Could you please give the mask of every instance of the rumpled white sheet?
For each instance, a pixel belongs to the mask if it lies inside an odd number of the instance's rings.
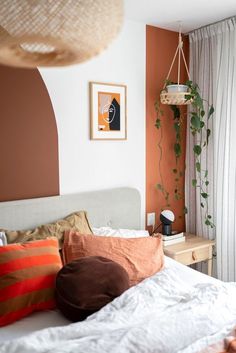
[[[66,326],[46,329],[18,339],[4,343],[0,347],[1,353],[80,353],[191,353],[198,352],[228,335],[236,324],[236,284],[228,284],[218,281],[214,283],[201,283],[191,287],[179,278],[175,269],[167,268],[136,286],[131,288],[101,310],[84,321]]]

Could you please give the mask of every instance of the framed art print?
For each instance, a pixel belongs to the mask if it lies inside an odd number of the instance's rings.
[[[113,84],[90,82],[90,109],[91,139],[100,140],[127,139],[126,118],[126,85]]]

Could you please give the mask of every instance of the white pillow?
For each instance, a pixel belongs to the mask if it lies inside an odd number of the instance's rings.
[[[6,232],[0,232],[0,246],[4,246],[7,245],[7,239],[5,233]]]
[[[109,227],[98,227],[100,228],[93,227],[92,230],[94,234],[94,235],[103,236],[117,237],[128,238],[133,238],[148,237],[149,235],[148,231],[146,230],[140,230],[120,229],[113,229]]]

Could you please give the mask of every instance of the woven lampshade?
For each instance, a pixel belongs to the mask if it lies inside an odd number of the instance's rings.
[[[83,62],[96,55],[103,50],[118,33],[121,27],[123,16],[123,0],[0,0],[0,63],[8,65],[23,67],[52,66],[63,66]]]

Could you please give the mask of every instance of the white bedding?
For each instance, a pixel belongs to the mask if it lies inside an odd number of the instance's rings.
[[[55,328],[45,329],[19,339],[1,343],[0,348],[0,353],[31,353],[38,352],[42,353],[49,352],[108,353],[194,353],[224,338],[236,324],[236,284],[226,284],[197,272],[177,263],[168,258],[164,270],[127,291],[117,299],[83,322]],[[13,327],[15,324],[0,330],[0,337],[2,337],[2,330]]]
[[[93,227],[92,230],[95,235],[102,236],[118,237],[127,238],[131,238],[148,237],[150,236],[148,231],[146,230],[142,230],[122,229],[114,229],[110,227]]]
[[[38,330],[51,327],[62,326],[66,325],[70,322],[61,315],[59,311],[53,310],[47,311],[37,312],[23,319],[18,321],[13,324],[0,328],[0,344],[5,341],[10,340],[24,336]],[[202,273],[193,270],[188,267],[181,264],[165,256],[165,268],[171,268],[176,271],[176,276],[179,276],[182,280],[191,285],[195,285],[199,283],[206,283],[210,282],[215,283],[219,281]]]
[[[21,337],[26,336],[26,335],[39,330],[50,327],[64,326],[71,322],[64,317],[63,317],[59,311],[55,310],[36,312],[31,315],[24,318],[18,321],[13,324],[0,328],[0,348],[2,343],[2,342],[15,339]]]

